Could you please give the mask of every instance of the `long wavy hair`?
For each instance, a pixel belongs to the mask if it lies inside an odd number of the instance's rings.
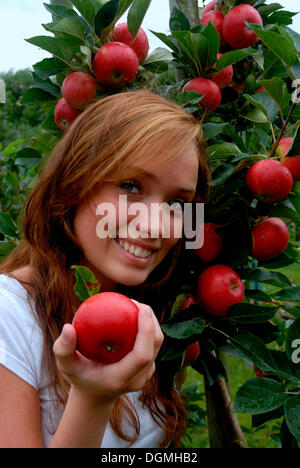
[[[53,351],[53,344],[60,334],[64,323],[71,323],[75,312],[81,303],[74,293],[74,270],[70,267],[81,262],[82,252],[73,231],[73,221],[76,208],[83,201],[102,183],[117,183],[119,169],[126,170],[138,160],[145,166],[150,167],[174,160],[191,142],[195,143],[199,155],[198,200],[203,199],[208,189],[209,171],[202,141],[201,126],[197,120],[174,103],[147,90],[141,90],[115,94],[93,103],[80,115],[61,139],[41,169],[37,181],[28,196],[22,218],[22,236],[20,242],[0,266],[0,272],[14,277],[14,270],[30,265],[30,281],[22,283],[34,301],[34,311],[44,337],[43,363],[58,402],[64,406],[68,397],[69,385],[58,369]],[[171,441],[175,447],[180,445],[180,440],[185,428],[185,410],[183,402],[174,386],[174,375],[160,375],[158,370],[141,393],[141,400],[148,408],[157,424],[165,430],[165,437],[161,446],[167,446]],[[151,304],[160,322],[168,313],[170,304],[164,287],[176,269],[177,260],[183,249],[182,238],[143,284],[133,288],[120,286],[120,291],[129,293],[130,297]],[[112,428],[122,438],[132,443],[138,438],[140,428],[138,416],[135,409],[126,396],[122,396],[116,402],[110,421]],[[129,436],[128,423],[133,429]]]

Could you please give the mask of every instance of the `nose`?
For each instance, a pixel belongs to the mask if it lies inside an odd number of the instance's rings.
[[[132,204],[129,208],[128,218],[130,221],[128,226],[130,237],[136,236],[134,237],[149,238],[158,238],[162,237],[163,233],[163,225],[162,214],[159,209],[159,203],[151,202],[144,202],[142,203],[136,203]]]

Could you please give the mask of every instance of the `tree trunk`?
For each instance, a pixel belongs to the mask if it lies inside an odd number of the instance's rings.
[[[245,448],[247,444],[236,416],[232,412],[232,404],[230,395],[224,378],[219,378],[213,385],[209,386],[206,378],[204,376],[206,400],[208,424],[210,448]],[[169,0],[170,14],[175,7],[184,13],[189,20],[192,28],[198,25],[200,21],[199,14],[198,0]],[[176,80],[181,81],[184,77],[182,70],[176,70]]]
[[[174,7],[181,11],[186,15],[190,22],[192,28],[198,25],[200,21],[199,16],[198,0],[169,0],[170,15],[172,12]],[[177,82],[181,81],[184,77],[183,71],[178,69],[176,72],[176,80]]]
[[[170,11],[171,13],[174,7],[175,7],[184,13],[188,18],[190,22],[190,24],[192,28],[198,25],[199,25],[199,13],[198,0],[169,0]]]

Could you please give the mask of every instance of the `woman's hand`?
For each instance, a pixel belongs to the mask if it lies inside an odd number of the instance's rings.
[[[61,334],[54,344],[53,348],[59,368],[67,378],[73,387],[87,399],[95,404],[107,402],[109,404],[125,393],[141,390],[155,372],[155,360],[164,338],[161,329],[153,311],[150,306],[134,301],[139,308],[138,323],[138,332],[133,349],[123,358],[119,361],[113,364],[105,365],[91,361],[86,358],[76,350],[76,329],[70,324],[65,325]]]

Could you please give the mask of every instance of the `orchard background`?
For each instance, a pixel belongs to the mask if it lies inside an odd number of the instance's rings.
[[[300,178],[299,161],[293,157],[300,155],[300,106],[298,102],[300,83],[300,35],[292,29],[295,12],[288,12],[279,3],[268,4],[263,0],[217,0],[210,11],[224,19],[236,7],[247,5],[259,12],[262,22],[247,22],[247,31],[256,37],[254,43],[238,46],[231,39],[236,29],[229,29],[224,40],[222,27],[217,31],[212,22],[199,20],[204,17],[202,8],[210,2],[191,0],[170,0],[169,34],[146,30],[147,35],[154,34],[161,42],[161,46],[149,53],[145,60],[140,60],[135,77],[121,86],[101,83],[101,73],[95,77],[94,59],[100,49],[114,39],[111,34],[123,15],[127,13],[127,25],[132,35],[136,36],[147,14],[151,0],[54,0],[44,6],[52,16],[52,22],[43,25],[47,35],[28,38],[29,43],[50,53],[51,57],[33,64],[30,76],[27,71],[10,72],[0,75],[0,145],[0,259],[4,258],[19,240],[21,215],[26,196],[44,162],[62,134],[55,121],[55,110],[62,97],[62,86],[66,77],[75,72],[83,72],[98,82],[92,99],[101,99],[109,94],[146,87],[174,101],[198,118],[202,122],[207,155],[212,173],[211,191],[205,207],[205,221],[218,226],[215,232],[222,246],[209,260],[191,250],[185,252],[172,279],[170,290],[170,316],[162,325],[166,340],[159,356],[158,366],[172,366],[177,373],[177,383],[188,408],[188,428],[182,444],[186,447],[300,447],[300,273],[299,262]],[[244,284],[244,295],[219,315],[207,309],[199,291],[199,276],[217,264],[232,269]],[[292,185],[277,199],[270,201],[246,182],[249,169],[260,161],[277,162],[281,170],[289,165]],[[258,258],[253,249],[253,230],[270,217],[280,219],[288,227],[288,244],[266,258]],[[207,103],[209,91],[193,87],[189,84],[196,79],[198,85],[204,78],[219,96],[219,102]],[[200,346],[200,355],[186,367],[186,349],[196,341]],[[216,72],[231,71],[230,80],[215,87]],[[286,183],[274,174],[274,184],[277,195]],[[269,245],[278,238],[277,231],[271,231]],[[182,307],[188,297],[196,298],[189,305]],[[282,141],[287,139],[289,144],[284,148]],[[264,171],[254,182],[264,177]]]

